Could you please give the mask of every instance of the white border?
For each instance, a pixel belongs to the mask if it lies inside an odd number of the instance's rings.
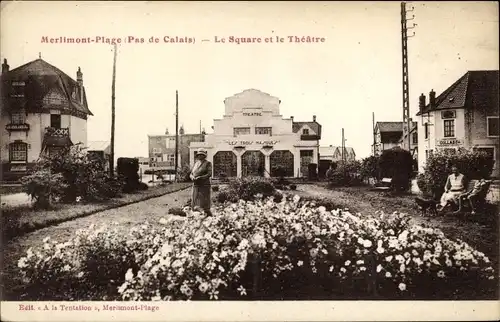
[[[224,302],[219,302],[23,302],[2,302],[2,320],[9,321],[147,321],[372,321],[376,320],[389,321],[402,321],[406,320],[419,321],[456,321],[498,320],[500,316],[500,307],[497,301],[312,301]],[[131,307],[145,305],[156,308],[154,312],[146,310],[104,311],[103,305],[118,305]],[[53,305],[60,309],[61,305],[78,306],[90,306],[92,310],[88,311],[76,310],[72,311],[52,310]],[[34,310],[24,311],[19,310],[19,304],[32,305]],[[44,310],[46,304],[49,310]]]

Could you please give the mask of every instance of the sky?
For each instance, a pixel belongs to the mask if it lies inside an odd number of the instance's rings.
[[[199,122],[210,134],[214,119],[221,118],[224,112],[223,99],[250,88],[258,89],[281,99],[280,113],[287,118],[294,115],[296,121],[311,121],[314,114],[323,128],[321,146],[341,145],[342,127],[345,131],[346,145],[354,148],[358,158],[370,156],[372,141],[372,112],[376,121],[402,121],[402,71],[400,2],[109,2],[2,2],[0,59],[7,59],[11,69],[41,57],[76,80],[76,70],[81,66],[89,107],[94,115],[88,119],[88,141],[110,140],[113,46],[109,43],[69,44],[42,43],[42,37],[144,38],[144,43],[122,43],[118,45],[116,80],[116,115],[115,156],[148,156],[147,135],[164,134],[166,128],[175,133],[175,90],[179,91],[179,119],[187,133],[199,133]],[[421,93],[427,94],[433,89],[439,94],[469,70],[486,70],[499,69],[498,2],[419,2],[407,4],[415,9],[407,17],[416,16],[408,24],[416,23],[414,36],[409,39],[410,114],[415,115],[418,109],[418,98]],[[241,37],[284,37],[285,42],[243,44],[215,43],[214,38]],[[289,43],[287,36],[325,37],[324,43]],[[195,38],[195,43],[163,43],[163,36]],[[159,38],[159,43],[148,43],[151,37]]]

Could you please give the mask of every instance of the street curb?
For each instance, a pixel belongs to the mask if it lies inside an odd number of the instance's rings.
[[[131,201],[127,201],[119,204],[108,205],[104,205],[95,209],[89,211],[85,211],[72,217],[51,220],[43,223],[44,224],[36,223],[32,224],[27,222],[24,226],[16,227],[12,227],[8,228],[4,227],[3,232],[2,238],[4,243],[8,243],[12,242],[17,238],[29,233],[46,228],[69,221],[80,218],[86,217],[106,210],[115,209],[127,206],[136,203],[164,196],[173,193],[188,189],[190,188],[190,184],[186,187],[180,187],[169,191],[151,195],[141,199]]]

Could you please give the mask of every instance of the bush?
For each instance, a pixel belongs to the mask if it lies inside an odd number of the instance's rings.
[[[298,187],[294,184],[292,184],[289,186],[290,190],[296,190],[297,188]]]
[[[59,173],[53,174],[48,170],[42,169],[26,176],[21,179],[23,187],[23,191],[29,195],[34,202],[34,207],[37,209],[50,209],[51,203],[54,199],[59,198],[64,195],[64,191],[69,187],[64,183],[64,179],[63,175]]]
[[[487,153],[480,151],[470,151],[465,149],[461,149],[452,154],[438,151],[429,156],[426,162],[424,173],[417,176],[417,184],[420,190],[426,194],[439,198],[444,191],[444,186],[448,177],[451,172],[452,165],[456,165],[460,173],[464,175],[467,181],[476,179],[489,178],[493,169],[494,162]]]
[[[177,176],[179,181],[182,182],[189,182],[191,181],[190,177],[191,169],[189,165],[188,164],[184,164],[178,169]]]
[[[146,183],[142,182],[140,182],[138,188],[138,190],[145,191],[143,190],[148,190],[149,188],[149,187]]]
[[[350,186],[357,186],[362,184],[361,174],[360,176],[361,163],[358,161],[351,161],[343,163],[339,163],[334,170],[330,171],[328,179],[329,183],[329,187]]]
[[[230,183],[227,190],[230,195],[234,195],[234,198],[229,198],[232,200],[236,199],[237,200],[241,199],[247,201],[254,200],[256,195],[261,195],[265,198],[273,195],[276,190],[271,180],[266,178],[256,177],[247,177],[243,178],[240,178]]]
[[[360,174],[362,179],[375,178],[379,178],[380,171],[379,162],[380,158],[377,156],[369,156],[371,157],[364,158],[361,162],[360,170]]]
[[[218,192],[219,190],[219,186],[212,186],[212,191],[214,192]]]
[[[230,206],[222,205],[213,210],[213,217],[203,218],[186,208],[186,218],[182,220],[172,217],[160,220],[160,225],[143,224],[132,228],[128,233],[120,233],[116,227],[97,229],[91,227],[82,231],[65,243],[54,243],[44,240],[44,244],[30,250],[18,263],[25,284],[36,297],[46,300],[63,299],[156,301],[167,300],[198,300],[327,299],[468,299],[482,297],[494,298],[497,287],[496,273],[487,257],[460,240],[450,240],[439,230],[410,224],[410,218],[402,214],[376,214],[353,215],[346,211],[327,211],[325,207],[312,205],[295,196],[292,200],[284,200],[280,203],[269,200],[241,201]],[[61,289],[71,293],[66,295]]]
[[[140,178],[138,173],[139,169],[139,162],[137,158],[127,158],[123,157],[117,159],[117,172],[119,176],[123,178],[124,182],[123,191],[128,193],[136,191],[139,189]]]
[[[413,175],[413,165],[414,161],[410,152],[397,147],[383,151],[379,161],[380,172],[382,177],[392,178],[392,187],[397,191],[407,191],[410,189],[411,179]]]
[[[75,145],[55,155],[42,155],[30,172],[31,176],[24,180],[25,185],[29,185],[31,179],[45,177],[47,172],[54,174],[61,174],[64,185],[63,191],[59,193],[62,201],[71,203],[76,201],[77,197],[81,198],[85,201],[102,201],[114,197],[119,193],[121,186],[121,182],[110,178],[109,173],[103,170],[102,160],[89,157],[84,148],[80,145]]]

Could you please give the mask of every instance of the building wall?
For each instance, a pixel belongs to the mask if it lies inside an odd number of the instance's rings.
[[[63,123],[61,127],[70,127],[70,136],[71,140],[74,144],[81,143],[85,146],[88,144],[87,137],[87,120],[83,119],[73,116],[67,115],[63,115],[62,119],[67,121],[67,126]]]
[[[156,158],[158,162],[156,163],[159,167],[173,169],[175,168],[175,162],[168,164],[169,156],[175,156],[175,135],[160,135],[158,136],[149,136],[148,140],[149,144],[148,148],[150,160],[152,158]],[[190,153],[189,146],[191,142],[204,141],[204,135],[198,134],[184,134],[179,136],[179,151],[178,160],[179,166],[189,166],[190,162]]]
[[[495,149],[496,158],[493,175],[498,177],[499,173],[499,158],[498,138],[487,137],[486,128],[486,116],[495,115],[495,112],[477,109],[472,111],[472,118],[466,117],[466,109],[447,110],[450,111],[455,111],[456,115],[455,122],[455,134],[454,138],[444,138],[444,121],[442,118],[441,111],[434,111],[420,117],[418,125],[419,129],[419,152],[418,157],[419,171],[423,173],[426,161],[426,151],[435,151],[445,149],[453,149],[464,148],[471,149],[475,147],[491,147]],[[424,123],[426,122],[430,123],[429,130],[429,138],[425,140],[425,130]]]

